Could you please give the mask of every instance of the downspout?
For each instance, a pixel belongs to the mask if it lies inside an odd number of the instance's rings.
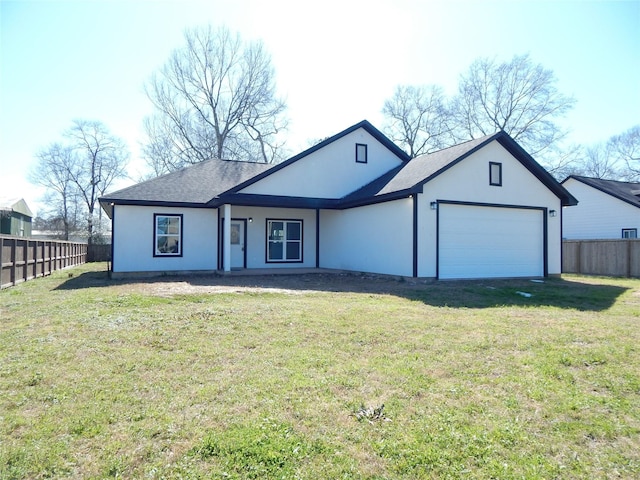
[[[216,270],[220,270],[222,261],[222,238],[221,231],[222,225],[220,213],[220,208],[218,207],[216,208],[217,216],[216,214],[217,224],[217,233],[216,248],[217,252],[216,261]]]
[[[412,196],[413,206],[413,277],[416,278],[418,277],[418,194],[414,193]]]
[[[548,209],[545,207],[542,212],[543,216],[543,257],[543,277],[547,278],[548,276],[549,247],[548,242],[549,237],[548,228]]]
[[[114,273],[114,256],[115,234],[115,211],[116,211],[114,203],[111,203],[112,210],[111,219],[111,230],[112,234],[111,247],[111,264],[109,270],[110,274]]]
[[[559,207],[560,215],[560,275],[562,275],[564,267],[564,250],[563,227],[563,211],[562,200],[560,200],[560,209]]]

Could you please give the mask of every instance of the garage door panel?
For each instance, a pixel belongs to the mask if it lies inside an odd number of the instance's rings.
[[[489,278],[512,277],[535,277],[544,275],[544,257],[543,219],[541,210],[463,205],[441,204],[439,214],[439,278]]]

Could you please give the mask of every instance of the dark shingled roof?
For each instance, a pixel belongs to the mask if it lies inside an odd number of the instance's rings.
[[[106,195],[99,200],[103,203],[126,203],[135,202],[140,204],[167,203],[184,204],[204,204],[235,186],[273,167],[271,164],[258,163],[213,159],[186,167],[180,170],[158,177]]]
[[[99,200],[110,216],[112,203],[138,205],[213,207],[223,203],[301,208],[347,208],[387,201],[422,192],[425,183],[450,168],[492,141],[496,140],[545,185],[561,199],[563,205],[575,205],[578,201],[505,132],[499,132],[409,160],[408,156],[367,122],[363,121],[278,165],[222,160],[209,160],[157,178],[106,195]],[[401,165],[361,188],[339,200],[332,199],[243,194],[237,193],[243,188],[285,167],[353,131],[362,127],[380,141],[403,161]]]
[[[577,205],[577,200],[511,138],[504,131],[497,133],[468,141],[442,150],[420,156],[413,159],[367,185],[343,199],[343,205],[348,206],[354,206],[371,202],[388,200],[416,193],[422,193],[424,184],[430,180],[453,166],[495,139],[516,158],[544,184],[561,199],[563,205]]]
[[[640,208],[640,183],[628,182],[611,180],[607,180],[596,178],[586,177],[575,175],[571,175],[561,183],[563,184],[572,178],[594,188],[632,205]]]

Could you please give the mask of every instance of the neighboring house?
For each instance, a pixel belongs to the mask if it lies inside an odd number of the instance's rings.
[[[56,230],[32,230],[31,238],[39,240],[50,240],[67,241],[77,243],[87,243],[87,236],[85,232],[79,231],[73,231],[69,233],[67,240],[64,240],[64,233]]]
[[[577,207],[566,210],[563,214],[563,239],[605,239],[638,238],[638,233],[640,226],[640,183],[633,183],[571,175],[561,183],[580,202]]]
[[[24,200],[19,198],[12,198],[0,197],[0,234],[27,237],[31,237],[32,221],[33,214]]]
[[[504,131],[413,159],[365,120],[278,165],[218,160],[210,160],[107,195],[99,200],[112,221],[113,235],[112,272],[155,272],[228,271],[234,269],[323,268],[438,279],[505,277],[539,277],[561,274],[561,208],[578,202]]]

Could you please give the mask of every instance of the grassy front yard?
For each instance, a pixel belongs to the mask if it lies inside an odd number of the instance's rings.
[[[351,276],[290,279],[195,279],[190,283],[129,283],[107,281],[103,264],[90,264],[0,291],[0,478],[302,478],[388,479],[403,478],[636,478],[640,476],[640,280],[570,277],[538,283],[523,281],[444,282],[425,284]]]

